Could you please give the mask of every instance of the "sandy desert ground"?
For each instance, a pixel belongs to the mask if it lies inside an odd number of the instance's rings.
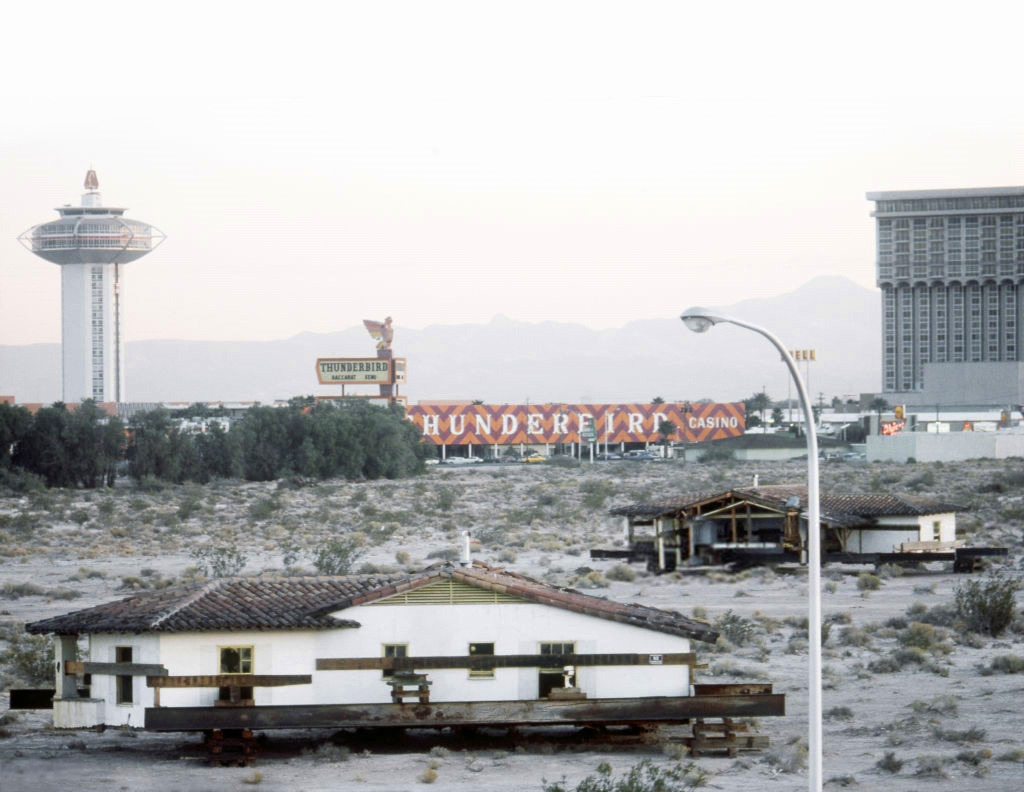
[[[418,479],[396,482],[225,482],[148,491],[123,486],[109,492],[48,492],[0,499],[0,626],[7,628],[196,575],[191,549],[209,544],[233,544],[247,557],[243,574],[280,573],[287,564],[309,568],[308,551],[329,536],[355,535],[365,546],[358,565],[421,567],[454,548],[463,529],[481,540],[479,558],[595,595],[667,608],[733,627],[733,641],[698,646],[701,681],[771,680],[787,697],[787,715],[755,723],[772,747],[735,758],[701,757],[694,761],[708,774],[707,789],[794,791],[808,786],[802,757],[807,731],[806,575],[802,570],[758,569],[733,574],[705,569],[653,577],[635,564],[626,575],[612,561],[590,561],[588,549],[622,542],[622,526],[606,514],[609,507],[699,489],[749,484],[757,473],[762,484],[803,481],[804,463],[610,463],[568,468],[544,465],[437,467]],[[1007,673],[1006,656],[1024,658],[1024,618],[997,639],[912,623],[941,613],[965,578],[946,569],[880,570],[875,583],[859,577],[872,569],[828,566],[824,572],[824,773],[827,788],[911,790],[1024,790],[1024,673]],[[271,790],[420,790],[425,769],[435,769],[435,787],[448,790],[542,790],[544,779],[576,783],[607,761],[618,775],[645,758],[664,765],[681,759],[670,729],[609,743],[582,740],[564,733],[529,733],[465,743],[431,732],[400,740],[336,744],[329,732],[273,734],[256,768],[209,768],[200,757],[194,735],[155,735],[126,729],[54,731],[45,712],[8,713],[6,694],[0,700],[0,790]],[[940,465],[826,464],[822,488],[839,492],[886,491],[941,495],[969,508],[958,520],[959,533],[973,542],[1010,548],[1001,571],[1020,580],[1024,566],[1024,461]]]

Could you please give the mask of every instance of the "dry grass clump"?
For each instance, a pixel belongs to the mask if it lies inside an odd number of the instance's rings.
[[[878,576],[862,570],[857,577],[857,589],[864,592],[874,591],[880,589],[883,583],[882,579]]]
[[[351,752],[349,748],[328,742],[320,745],[313,749],[304,749],[302,753],[305,755],[311,755],[315,764],[340,763],[349,761],[351,757]]]
[[[917,757],[916,761],[917,765],[914,771],[915,776],[923,778],[931,778],[942,779],[949,778],[945,768],[952,761],[948,758],[930,754]]]
[[[636,578],[636,574],[634,570],[626,564],[618,564],[605,571],[605,577],[610,580],[622,582],[633,582]]]
[[[875,767],[884,772],[892,774],[898,774],[903,766],[904,762],[896,758],[895,752],[888,751],[875,763]]]
[[[986,676],[996,674],[1013,674],[1024,673],[1024,656],[1009,654],[994,657],[988,666],[981,667],[980,673]]]
[[[807,741],[802,738],[795,738],[786,745],[778,750],[768,752],[764,758],[765,763],[784,773],[795,773],[806,768],[808,755]]]
[[[437,769],[428,766],[424,771],[417,776],[417,780],[421,783],[428,784],[432,784],[437,780],[438,776]]]
[[[920,715],[951,717],[957,716],[958,710],[957,697],[953,695],[941,695],[935,697],[928,701],[914,700],[909,706],[915,714]]]
[[[981,742],[987,735],[987,731],[981,727],[972,726],[965,729],[944,729],[940,727],[933,728],[932,735],[937,739],[950,742],[954,742],[959,744]]]
[[[870,632],[864,628],[853,626],[843,628],[839,633],[838,638],[839,644],[845,646],[862,647],[868,647],[872,645],[872,637]]]
[[[918,648],[936,655],[948,655],[953,651],[953,647],[948,641],[949,636],[947,632],[930,624],[918,622],[913,622],[896,637],[902,646]]]
[[[720,677],[726,676],[731,677],[751,679],[769,679],[769,675],[765,671],[743,667],[739,666],[730,660],[723,660],[710,666],[709,673],[711,676]]]

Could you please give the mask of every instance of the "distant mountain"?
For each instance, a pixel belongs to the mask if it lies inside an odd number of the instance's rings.
[[[499,315],[486,325],[434,325],[421,330],[396,329],[394,354],[408,358],[408,384],[401,390],[411,399],[480,399],[490,403],[646,401],[657,395],[669,400],[739,400],[764,387],[774,399],[786,398],[788,381],[784,367],[766,340],[735,326],[722,325],[701,336],[688,331],[677,317],[637,320],[617,329],[593,330],[577,324],[553,322],[523,323]],[[127,343],[127,391],[131,401],[256,400],[266,402],[301,394],[337,394],[338,388],[318,385],[315,373],[316,357],[370,357],[376,352],[361,324],[337,332],[317,334],[305,332],[285,340],[262,342],[135,341]],[[879,294],[840,277],[818,277],[794,291],[773,297],[742,302],[720,309],[770,329],[791,348],[816,350],[816,361],[806,365],[812,397],[847,396],[880,389]],[[19,402],[51,402],[60,398],[60,348],[56,343],[0,348],[0,394],[14,394]],[[368,385],[353,391],[372,393]],[[635,310],[643,312],[642,297]]]

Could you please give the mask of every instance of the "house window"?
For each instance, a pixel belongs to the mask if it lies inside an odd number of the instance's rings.
[[[384,644],[382,648],[382,656],[385,658],[403,658],[408,656],[408,644]],[[383,677],[386,678],[393,676],[396,671],[386,668],[383,672]]]
[[[253,646],[221,646],[219,650],[220,662],[218,672],[222,675],[239,674],[253,674]],[[238,692],[238,698],[242,700],[253,700],[253,686],[240,686]],[[232,700],[231,687],[226,686],[219,689],[219,699],[226,701]]]
[[[538,669],[538,692],[539,698],[548,698],[552,689],[576,685],[576,671],[575,667],[558,666],[542,667]],[[541,655],[561,656],[575,654],[575,642],[541,642],[539,646]]]
[[[127,675],[118,675],[116,678],[116,698],[117,704],[125,704],[129,705],[133,704],[133,676],[129,674]],[[117,646],[115,649],[115,661],[118,663],[129,663],[133,662],[133,649],[129,646]]]
[[[941,521],[933,521],[931,526],[932,538],[934,540],[941,540]]]
[[[220,648],[220,674],[252,674],[253,650],[252,646],[226,646]]]
[[[469,657],[494,656],[494,642],[486,643],[479,642],[469,644]],[[486,679],[493,679],[495,676],[495,672],[493,668],[479,669],[469,668],[469,678]]]

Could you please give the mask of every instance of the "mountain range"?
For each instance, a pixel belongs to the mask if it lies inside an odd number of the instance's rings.
[[[736,326],[722,325],[701,336],[689,332],[677,317],[636,320],[616,329],[594,330],[579,324],[557,322],[524,323],[499,315],[486,324],[436,324],[417,331],[396,326],[394,355],[408,359],[408,382],[401,390],[410,400],[477,399],[490,403],[557,402],[645,402],[658,395],[667,400],[741,400],[764,388],[773,399],[786,399],[790,381],[778,355],[764,338]],[[304,332],[287,339],[259,342],[154,340],[130,341],[126,344],[127,390],[130,401],[271,401],[307,394],[339,394],[339,387],[318,385],[315,370],[316,357],[373,357],[374,344],[360,323],[333,333]],[[806,375],[812,399],[853,396],[880,389],[880,302],[877,292],[838,276],[820,276],[791,292],[719,307],[721,311],[769,329],[791,349],[815,350],[815,361],[798,364]],[[60,344],[38,344],[0,347],[0,394],[13,394],[18,402],[53,402],[60,398]],[[350,387],[352,393],[374,393],[375,387]],[[637,314],[643,314],[643,295],[634,298]],[[680,296],[680,310],[689,307],[684,294]]]

